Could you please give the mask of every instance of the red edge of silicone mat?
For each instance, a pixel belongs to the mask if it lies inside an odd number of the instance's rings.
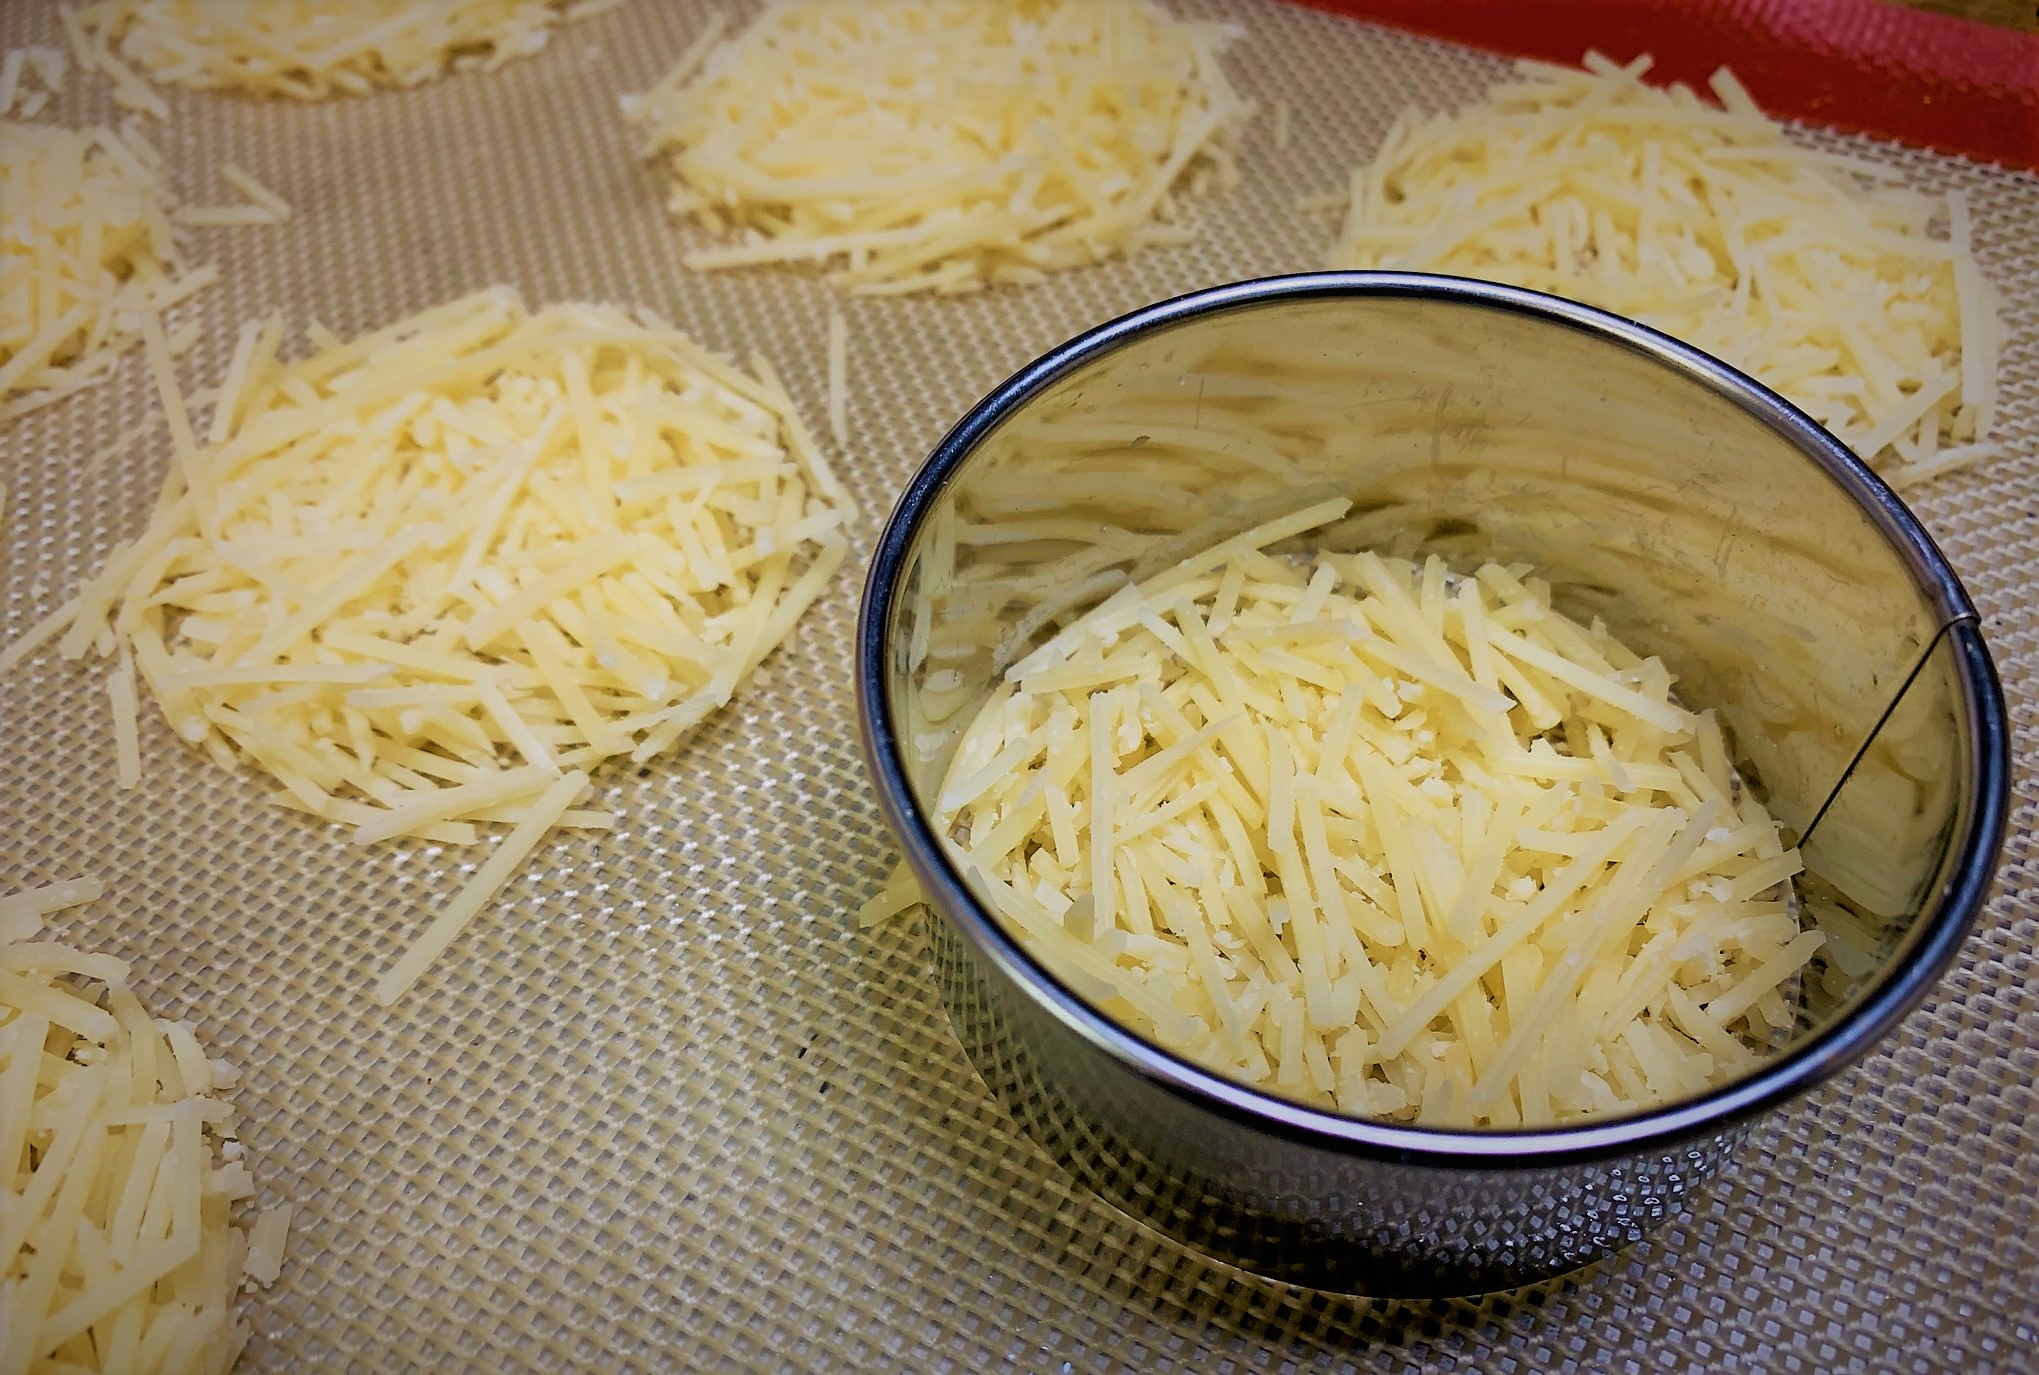
[[[1717,66],[1728,65],[1764,109],[1774,115],[1924,146],[2025,170],[2039,171],[2039,35],[1900,6],[1890,0],[1296,0],[1312,7],[1505,54],[1575,64],[1589,48],[1623,61],[1645,52],[1653,55],[1652,83],[1683,81],[1700,89]]]

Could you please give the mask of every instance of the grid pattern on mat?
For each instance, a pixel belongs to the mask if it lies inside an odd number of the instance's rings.
[[[1818,134],[1972,195],[1987,269],[2007,292],[2005,462],[1921,493],[1919,508],[1982,604],[2014,705],[2019,765],[2007,870],[1958,968],[1880,1053],[1801,1104],[1686,1216],[1629,1252],[1569,1280],[1476,1302],[1381,1304],[1285,1289],[1218,1267],[1144,1230],[1075,1188],[1007,1123],[950,1038],[913,924],[859,935],[848,915],[891,861],[854,744],[848,664],[857,559],[732,708],[654,767],[600,772],[595,799],[626,818],[616,833],[553,841],[399,1008],[378,1013],[367,987],[477,859],[429,845],[355,850],[344,833],[261,803],[259,786],[180,747],[152,712],[144,727],[145,787],[119,792],[99,672],[42,657],[0,684],[0,891],[81,872],[103,874],[115,895],[58,923],[62,935],[136,960],[161,1011],[199,1015],[206,1037],[248,1071],[239,1097],[265,1200],[294,1199],[299,1217],[282,1283],[248,1302],[257,1333],[243,1369],[1419,1372],[2018,1370],[2039,1336],[2039,999],[2035,751],[2039,751],[2039,609],[2028,592],[2039,543],[2039,263],[2030,255],[2039,179]],[[663,215],[661,174],[639,163],[614,97],[647,86],[698,29],[709,4],[635,0],[495,73],[303,108],[170,90],[171,118],[151,129],[189,200],[228,197],[210,169],[232,160],[284,194],[298,212],[285,227],[195,230],[194,252],[225,275],[184,312],[205,325],[186,386],[216,377],[239,321],[276,308],[348,335],[491,282],[516,284],[533,303],[579,297],[651,304],[715,347],[772,356],[812,419],[821,416],[829,289],[797,271],[689,275],[677,257],[700,233]],[[845,475],[864,507],[859,560],[903,478],[968,402],[1026,359],[1088,325],[1157,298],[1232,278],[1317,266],[1334,224],[1292,212],[1297,196],[1336,188],[1401,106],[1452,107],[1502,68],[1496,59],[1269,2],[1182,1],[1247,27],[1230,65],[1263,106],[1290,105],[1294,141],[1277,150],[1265,115],[1249,135],[1246,184],[1200,212],[1197,244],[972,299],[846,301],[854,387]],[[150,507],[168,452],[155,432],[122,462],[86,460],[154,410],[142,365],[131,356],[107,384],[0,432],[9,510],[0,540],[0,641],[51,608]],[[53,5],[0,5],[0,47],[56,39]],[[56,115],[69,123],[114,117],[104,84],[73,78]]]

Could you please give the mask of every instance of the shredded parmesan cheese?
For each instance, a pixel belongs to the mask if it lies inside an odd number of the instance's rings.
[[[61,92],[69,60],[62,49],[32,46],[8,51],[0,60],[0,118],[33,119],[46,108],[52,98]]]
[[[1534,62],[1518,64],[1518,81],[1493,87],[1484,104],[1432,120],[1402,115],[1372,162],[1352,175],[1346,222],[1330,257],[1333,267],[1420,270],[1491,279],[1571,297],[1663,329],[1749,372],[1792,400],[1902,487],[1990,456],[2001,339],[1996,294],[1976,265],[1966,203],[1957,192],[1941,198],[1910,190],[1890,167],[1802,148],[1760,111],[1725,68],[1711,80],[1718,107],[1681,86],[1645,86],[1646,56],[1623,68],[1589,53],[1586,72]]]
[[[905,862],[901,861],[894,868],[879,891],[859,908],[857,919],[859,927],[865,929],[879,925],[922,901],[918,883]]]
[[[48,913],[91,902],[104,895],[104,883],[96,878],[85,878],[52,885],[0,897],[0,943],[32,939],[42,928],[42,918]]]
[[[218,169],[221,179],[248,198],[246,204],[179,208],[174,217],[179,224],[216,226],[284,223],[292,213],[289,204],[273,191],[233,164],[226,164]]]
[[[1220,69],[1219,54],[1233,32],[1220,25],[1177,21],[1152,0],[880,0],[851,6],[827,0],[779,0],[726,44],[718,18],[652,91],[624,101],[625,113],[648,134],[647,156],[666,158],[678,182],[670,207],[735,240],[685,257],[697,270],[801,262],[831,264],[830,280],[860,293],[963,292],[993,284],[1036,282],[1045,273],[1188,237],[1175,220],[1179,194],[1236,182],[1231,138],[1250,112]]]
[[[113,81],[116,99],[135,109],[160,116],[166,108],[142,79],[196,88],[310,100],[389,87],[416,87],[450,70],[493,69],[544,48],[553,25],[613,9],[614,3],[566,3],[560,0],[231,0],[94,0],[67,17],[73,50],[82,69],[99,71]]]
[[[839,311],[831,310],[828,322],[827,368],[828,372],[828,413],[831,435],[839,449],[847,442],[848,429],[847,416],[848,383],[847,378],[847,323]]]
[[[245,195],[253,204],[270,212],[278,223],[287,219],[292,209],[283,198],[242,169],[231,163],[221,165],[218,171],[222,179]]]
[[[0,946],[0,1316],[0,1370],[122,1372],[146,1369],[182,1375],[225,1375],[250,1334],[232,1307],[245,1270],[275,1279],[283,1240],[268,1211],[254,1226],[255,1247],[232,1214],[255,1188],[235,1136],[235,1108],[220,1094],[235,1078],[230,1066],[207,1059],[189,1025],[150,1018],[130,987],[128,966],[120,960],[10,931]],[[98,896],[102,886],[86,881],[0,899],[0,906],[44,912]]]
[[[1262,550],[1346,510],[1341,500],[1254,529],[1111,597],[1015,664],[962,737],[934,810],[955,863],[1048,967],[1108,1013],[1197,1063],[1271,1091],[1354,1114],[1452,1125],[1531,1125],[1636,1109],[1693,1094],[1748,1066],[1791,1023],[1788,1001],[1766,997],[1794,979],[1822,938],[1802,931],[1788,881],[1800,868],[1771,818],[1722,763],[1714,721],[1677,703],[1664,665],[1560,614],[1527,568],[1490,565],[1468,578],[1363,552],[1281,560]],[[860,915],[867,925],[911,904],[898,877]]]
[[[242,1286],[265,1288],[273,1284],[280,1274],[290,1224],[294,1215],[294,1206],[286,1203],[263,1210],[250,1228]]]
[[[132,657],[123,647],[119,664],[108,677],[106,685],[113,716],[118,784],[123,790],[139,787],[141,779],[139,748],[138,705]]]
[[[149,343],[176,456],[155,515],[67,607],[28,634],[71,658],[117,651],[122,661],[109,685],[119,722],[136,672],[177,734],[224,764],[252,760],[278,785],[276,801],[352,827],[361,844],[402,836],[444,843],[474,842],[477,823],[515,826],[496,856],[523,858],[554,824],[606,826],[607,814],[571,807],[583,770],[616,753],[642,761],[668,749],[727,701],[821,592],[844,556],[848,499],[768,367],[747,375],[664,323],[607,306],[564,305],[530,313],[507,288],[474,294],[364,337],[285,363],[280,320],[244,328],[202,437],[180,398],[158,328]],[[510,874],[494,859],[435,923],[421,950],[443,947]],[[415,950],[378,988],[393,999],[424,967]],[[122,726],[122,777],[140,765]]]
[[[187,269],[171,219],[172,203],[157,154],[137,133],[99,128],[80,130],[0,122],[0,292],[0,422],[14,417],[103,379],[119,356],[139,343],[141,316],[168,310],[216,279],[213,268]]]

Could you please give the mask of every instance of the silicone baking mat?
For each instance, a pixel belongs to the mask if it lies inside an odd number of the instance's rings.
[[[1917,504],[1981,603],[2017,715],[2017,805],[2004,879],[1957,967],[1882,1052],[1800,1104],[1690,1211],[1643,1244],[1576,1277],[1484,1301],[1390,1304],[1298,1292],[1219,1267],[1143,1229],[1069,1183],[991,1101],[949,1034],[913,921],[859,934],[850,915],[892,862],[855,745],[848,666],[860,566],[895,491],[946,426],[1001,376],[1085,325],[1215,281],[1318,266],[1334,223],[1292,211],[1298,196],[1335,189],[1405,104],[1443,110],[1471,98],[1505,64],[1472,51],[1282,4],[1179,0],[1245,26],[1229,65],[1251,97],[1290,106],[1294,139],[1282,150],[1265,115],[1247,135],[1244,185],[1196,211],[1197,243],[1017,289],[952,300],[846,300],[853,393],[844,473],[864,508],[853,562],[746,693],[673,756],[596,776],[620,830],[552,841],[399,1007],[377,1011],[368,987],[478,858],[427,845],[354,848],[345,832],[266,805],[256,779],[222,773],[147,713],[144,787],[118,791],[100,669],[40,657],[0,683],[0,889],[95,872],[113,895],[58,922],[63,936],[137,960],[145,991],[247,1071],[238,1098],[264,1201],[294,1200],[298,1217],[280,1284],[251,1298],[247,1371],[404,1370],[1313,1371],[2028,1370],[2039,1327],[2039,1013],[2033,763],[2039,683],[2039,460],[2038,178],[1831,134],[1813,141],[1874,153],[1973,198],[1985,267],[2005,291],[2004,461],[1920,492]],[[197,230],[193,255],[224,273],[185,313],[207,332],[185,365],[187,387],[216,377],[239,321],[276,309],[348,335],[491,282],[514,283],[533,303],[571,297],[648,303],[723,350],[763,349],[818,419],[830,289],[796,272],[690,275],[677,260],[699,233],[665,217],[661,173],[640,163],[615,96],[647,87],[701,26],[708,4],[635,0],[495,73],[303,108],[174,91],[154,137],[191,200],[226,197],[211,169],[231,160],[286,196],[297,212],[284,227]],[[0,641],[55,606],[152,504],[169,447],[155,432],[122,461],[88,460],[155,410],[138,357],[104,385],[1,430]],[[4,3],[0,47],[56,39],[53,8]],[[116,115],[102,83],[73,80],[56,115],[72,123]]]

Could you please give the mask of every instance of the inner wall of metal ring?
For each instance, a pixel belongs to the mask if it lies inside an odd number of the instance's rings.
[[[1285,547],[1442,556],[1459,573],[1491,560],[1534,564],[1569,615],[1601,619],[1638,652],[1662,656],[1686,705],[1720,709],[1745,780],[1795,838],[1834,796],[1801,886],[1813,920],[1837,907],[1876,938],[1875,962],[1819,960],[1800,986],[1804,1012],[1789,1044],[1833,1021],[1905,945],[1961,826],[1973,780],[1951,653],[1927,657],[1948,617],[1859,504],[1790,441],[1729,399],[1621,342],[1466,300],[1381,295],[1299,300],[1207,313],[1142,336],[1062,377],[1002,421],[951,480],[923,526],[903,598],[890,695],[922,809],[930,812],[954,740],[1013,660],[1130,577],[1137,580],[1250,525],[1332,495],[1352,498],[1350,515]]]

